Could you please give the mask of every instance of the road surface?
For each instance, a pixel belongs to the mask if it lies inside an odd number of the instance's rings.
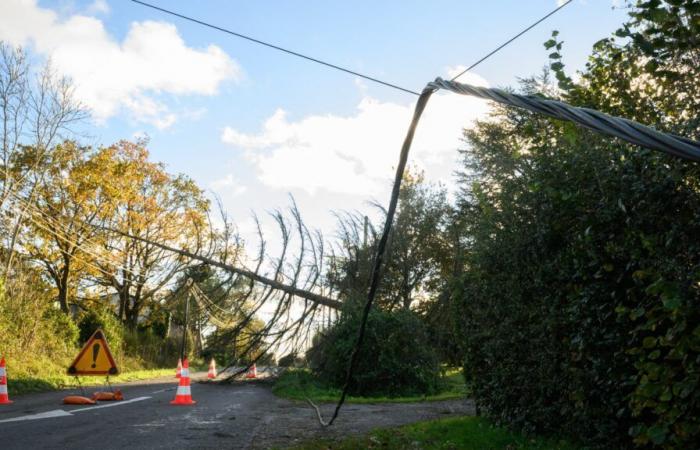
[[[465,400],[406,404],[347,405],[332,428],[320,428],[314,412],[307,404],[274,397],[267,383],[243,382],[231,385],[195,382],[205,378],[205,372],[193,375],[192,394],[197,404],[193,406],[173,406],[168,403],[174,398],[177,382],[173,377],[120,385],[126,401],[118,402],[102,402],[97,405],[62,405],[62,397],[79,391],[53,392],[12,397],[10,380],[10,394],[15,403],[11,405],[0,405],[0,446],[4,449],[235,449],[286,447],[315,436],[338,437],[352,433],[363,433],[380,426],[391,426],[450,415],[473,414],[473,404]],[[324,405],[322,409],[327,418],[331,413],[333,405]],[[95,388],[86,388],[91,394]]]

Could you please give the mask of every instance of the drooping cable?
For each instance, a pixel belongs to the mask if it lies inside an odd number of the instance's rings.
[[[372,306],[380,280],[380,272],[388,238],[392,226],[403,174],[415,131],[421,116],[432,93],[439,89],[443,89],[464,95],[471,95],[530,110],[554,118],[570,121],[602,134],[617,137],[631,143],[667,153],[691,161],[700,162],[700,143],[686,138],[663,133],[631,120],[611,116],[595,110],[574,107],[563,102],[536,97],[513,94],[502,90],[478,87],[438,78],[426,86],[416,105],[411,123],[402,147],[384,228],[376,253],[368,296],[364,307],[357,339],[352,352],[342,393],[332,417],[328,422],[324,422],[319,408],[307,397],[306,401],[315,409],[319,422],[324,426],[330,426],[337,417],[346,397],[362,345],[368,316]]]
[[[661,132],[632,120],[613,116],[592,109],[576,107],[560,101],[548,99],[542,97],[515,94],[501,89],[479,87],[438,78],[427,85],[433,89],[442,89],[463,95],[469,95],[528,110],[553,118],[572,122],[601,134],[618,138],[630,143],[651,149],[661,151],[680,158],[700,163],[700,142],[683,137]]]
[[[331,426],[337,417],[349,390],[354,370],[357,363],[364,338],[367,320],[369,314],[379,286],[381,270],[387,244],[393,223],[394,216],[396,211],[401,184],[408,158],[409,152],[418,123],[430,97],[436,89],[429,86],[424,89],[419,98],[414,109],[413,117],[403,143],[397,168],[383,231],[378,244],[371,275],[371,281],[366,302],[363,309],[361,322],[356,342],[351,355],[342,392],[331,419],[326,424],[323,420],[317,407],[308,398],[307,401],[316,409],[319,421],[325,426]]]

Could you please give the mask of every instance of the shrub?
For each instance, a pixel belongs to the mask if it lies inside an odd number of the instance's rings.
[[[155,332],[147,328],[134,330],[125,327],[123,336],[124,338],[124,354],[135,359],[138,363],[135,367],[142,368],[153,368],[174,366],[175,363],[180,356],[181,343],[177,338],[171,337],[160,337],[158,329]]]
[[[296,352],[292,352],[284,356],[279,359],[278,364],[281,367],[294,367],[298,368],[303,366],[304,362],[303,358],[299,357]]]
[[[53,341],[61,348],[66,351],[73,351],[77,344],[78,339],[80,335],[80,329],[70,316],[64,313],[57,308],[48,308],[44,314],[44,323],[50,328],[50,332],[54,337]]]
[[[440,383],[440,371],[437,356],[430,344],[424,325],[414,313],[404,310],[393,312],[374,310],[369,315],[365,337],[358,362],[350,386],[350,394],[359,396],[376,395],[393,396],[431,394],[438,390]],[[314,373],[323,380],[336,387],[343,387],[350,356],[357,337],[361,315],[358,311],[350,311],[345,313],[337,324],[316,336],[312,347],[307,353],[307,359]]]
[[[102,329],[109,346],[115,357],[123,355],[124,346],[124,326],[112,312],[106,308],[101,308],[97,307],[82,312],[79,319],[78,326],[80,330],[79,337],[80,344],[83,345],[97,329]]]

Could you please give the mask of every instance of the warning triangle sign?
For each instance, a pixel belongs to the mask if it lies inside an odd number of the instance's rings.
[[[115,375],[119,372],[108,346],[106,339],[102,330],[98,329],[89,339],[71,365],[68,369],[68,375]]]

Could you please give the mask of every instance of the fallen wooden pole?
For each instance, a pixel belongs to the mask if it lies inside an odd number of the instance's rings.
[[[173,247],[144,238],[131,235],[121,231],[109,228],[103,227],[105,230],[158,247],[164,250],[176,253],[189,258],[201,261],[208,264],[248,278],[286,293],[338,310],[343,306],[341,301],[281,283],[248,270],[239,268],[225,263],[184,250]]]

